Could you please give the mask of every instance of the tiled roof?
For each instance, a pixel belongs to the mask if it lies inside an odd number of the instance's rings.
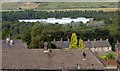
[[[83,50],[79,49],[52,49],[52,53],[50,55],[46,53],[43,52],[43,49],[35,49],[19,50],[14,50],[16,49],[8,50],[4,49],[3,51],[2,49],[2,68],[5,69],[57,69],[68,68],[73,69],[77,67],[77,64],[80,64],[80,68],[85,69],[104,69],[104,67],[102,63],[96,58],[90,50],[86,49]],[[85,52],[87,54],[86,59],[87,60],[83,60],[83,56],[82,53]]]

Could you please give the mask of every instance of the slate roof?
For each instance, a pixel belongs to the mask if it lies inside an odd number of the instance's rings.
[[[84,41],[84,43],[87,48],[100,47],[111,47],[111,46],[108,40],[104,40],[100,41],[101,40],[97,40],[95,41]],[[71,42],[63,41],[57,41],[53,42],[53,41],[51,42],[57,46],[55,47],[62,48],[68,48],[70,43]]]
[[[95,48],[96,47],[111,47],[110,43],[106,40],[101,40],[103,41],[94,41]]]
[[[84,43],[86,47],[86,48],[90,48],[95,47],[93,45],[93,41],[84,41]]]
[[[13,44],[11,45],[8,43],[6,43],[6,40],[0,40],[2,44],[2,46],[3,48],[1,49],[10,49],[8,48],[12,49],[10,48],[14,49],[12,48],[17,49],[23,49],[21,48],[26,49],[27,48],[27,44],[23,42],[21,41],[23,40],[18,39],[17,40],[13,40]]]
[[[5,69],[63,69],[61,68],[75,69],[77,66],[77,64],[80,64],[80,68],[85,69],[104,69],[104,65],[97,59],[89,49],[83,49],[85,50],[77,49],[52,49],[52,53],[50,54],[53,56],[51,56],[48,54],[43,52],[43,49],[33,49],[21,50],[17,49],[19,50],[14,49],[10,50],[6,49],[3,49],[2,52],[2,67],[0,68]],[[83,56],[82,54],[84,51],[87,55],[86,60],[83,60]]]
[[[70,43],[66,41],[57,41],[54,43],[53,41],[50,43],[56,44],[54,45],[58,48],[68,48]]]
[[[111,47],[110,43],[108,42],[110,41],[104,40],[101,41],[99,40],[95,41],[84,41],[85,45],[87,48],[100,47]]]

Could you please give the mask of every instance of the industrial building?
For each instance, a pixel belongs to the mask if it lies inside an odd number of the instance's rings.
[[[65,24],[73,22],[80,22],[85,23],[94,21],[93,20],[93,18],[91,18],[79,17],[80,18],[73,19],[69,18],[65,18],[59,19],[54,18],[40,19],[22,19],[18,21],[21,22],[42,22],[56,24],[56,23],[61,24]]]

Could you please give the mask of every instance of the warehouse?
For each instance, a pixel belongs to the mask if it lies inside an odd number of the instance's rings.
[[[21,22],[42,22],[56,24],[56,23],[61,24],[65,24],[73,22],[80,22],[85,23],[94,21],[93,20],[93,18],[91,18],[79,17],[80,18],[73,19],[69,18],[65,18],[59,19],[54,18],[40,19],[23,19],[18,21]]]

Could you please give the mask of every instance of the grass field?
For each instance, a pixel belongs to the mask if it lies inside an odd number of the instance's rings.
[[[89,11],[115,11],[119,9],[117,8],[79,8],[75,9],[60,9],[48,10],[35,10],[38,11],[49,11],[47,12],[54,11],[68,11],[73,10],[86,11],[86,10]]]
[[[47,2],[33,3],[29,3],[21,2],[23,3],[11,2],[7,2],[9,3],[6,2],[4,3],[0,3],[0,6],[2,4],[2,10],[19,10],[19,8],[22,8],[23,10],[28,9],[43,10],[50,10],[63,9],[63,10],[66,9],[74,9],[72,10],[76,9],[74,10],[79,9],[79,10],[82,9],[87,8],[88,10],[88,7],[90,11],[92,7],[93,8],[109,8],[108,11],[111,7],[111,11],[112,9],[115,10],[112,8],[118,8],[118,3],[116,2]]]
[[[68,9],[81,8],[101,8],[105,7],[110,8],[117,8],[118,7],[118,3],[116,2],[50,2],[48,3],[40,3],[38,7],[36,8],[39,9],[43,9],[41,10],[48,9]]]
[[[18,3],[14,2],[6,2],[4,3],[0,3],[0,6],[2,6],[2,10],[14,10],[18,9]]]

